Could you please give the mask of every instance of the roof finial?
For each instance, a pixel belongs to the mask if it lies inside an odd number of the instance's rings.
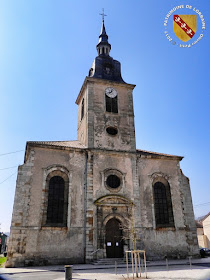
[[[102,14],[99,15],[102,15],[102,20],[104,23],[104,16],[108,16],[105,14],[104,13],[104,8],[102,8]]]

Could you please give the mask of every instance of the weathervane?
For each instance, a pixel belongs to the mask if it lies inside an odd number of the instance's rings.
[[[102,10],[102,14],[99,15],[102,15],[102,20],[104,23],[104,16],[108,16],[104,14],[104,7]]]

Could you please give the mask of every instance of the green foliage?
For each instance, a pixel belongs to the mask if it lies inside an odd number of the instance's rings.
[[[2,265],[6,262],[7,258],[5,257],[0,257],[0,267],[2,267]]]

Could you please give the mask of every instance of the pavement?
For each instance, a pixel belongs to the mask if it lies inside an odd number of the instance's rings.
[[[143,268],[141,277],[137,279],[146,279],[152,279],[156,280],[161,279],[177,279],[175,280],[188,279],[190,280],[195,279],[210,280],[210,257],[206,258],[192,259],[192,265],[190,265],[189,259],[181,260],[169,260],[167,267],[165,261],[151,261],[147,263],[147,276]],[[115,264],[111,265],[107,265],[99,264],[96,265],[92,264],[73,264],[73,279],[82,280],[107,280],[105,279],[112,280],[127,279],[126,264],[118,264],[116,270]],[[55,265],[53,266],[32,267],[14,268],[0,268],[0,275],[5,277],[7,279],[37,279],[42,280],[46,279],[65,280],[65,270],[63,265]],[[129,275],[130,279],[133,279],[132,269],[130,264],[129,269]]]

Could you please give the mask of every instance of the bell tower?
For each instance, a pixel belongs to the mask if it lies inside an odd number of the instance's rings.
[[[98,55],[94,60],[87,77],[86,77],[76,101],[78,108],[78,128],[77,133],[79,141],[88,148],[125,151],[134,152],[136,151],[134,119],[133,102],[133,97],[132,93],[135,85],[126,83],[122,78],[121,73],[121,65],[119,61],[113,59],[110,55],[111,45],[108,41],[108,36],[106,32],[104,21],[104,14],[103,14],[101,31],[99,37],[99,41],[96,47]]]

